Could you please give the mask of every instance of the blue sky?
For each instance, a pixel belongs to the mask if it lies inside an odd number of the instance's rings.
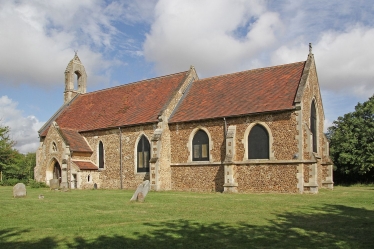
[[[233,72],[306,60],[310,41],[313,47],[325,111],[325,127],[329,126],[339,116],[352,111],[357,103],[365,101],[374,94],[374,48],[374,4],[370,1],[349,0],[311,1],[304,0],[292,1],[209,0],[91,1],[87,0],[23,1],[8,0],[1,3],[0,12],[0,123],[11,127],[11,136],[17,143],[16,148],[23,153],[36,151],[39,141],[37,131],[63,103],[64,72],[76,49],[87,71],[88,79],[88,92],[148,78],[187,70],[193,64],[201,78]]]

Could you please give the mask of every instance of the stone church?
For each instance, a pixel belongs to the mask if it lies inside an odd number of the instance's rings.
[[[233,192],[260,192],[317,193],[319,188],[333,188],[332,163],[329,157],[329,143],[323,132],[324,112],[314,58],[310,50],[306,61],[233,73],[200,79],[192,66],[186,71],[87,93],[87,77],[84,66],[76,53],[65,70],[64,104],[39,131],[40,145],[37,151],[37,164],[35,168],[35,180],[47,183],[56,182],[60,188],[83,189],[101,188],[122,189],[134,189],[145,180],[149,180],[153,190]]]

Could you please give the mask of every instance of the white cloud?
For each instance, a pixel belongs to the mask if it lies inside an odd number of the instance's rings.
[[[155,11],[155,20],[144,44],[144,55],[149,61],[154,62],[157,70],[161,73],[168,73],[185,70],[192,64],[205,76],[220,73],[230,72],[234,70],[246,69],[259,62],[253,58],[259,58],[263,52],[275,45],[277,30],[282,29],[282,23],[277,13],[266,11],[264,1],[239,1],[219,0],[213,2],[208,0],[180,1],[174,1],[160,0],[157,5]]]
[[[365,27],[358,25],[340,32],[330,30],[321,33],[320,38],[313,46],[313,52],[315,56],[318,73],[321,85],[323,89],[340,93],[348,93],[363,98],[369,98],[374,92],[374,65],[372,61],[374,54],[372,47],[374,43],[374,28]],[[306,59],[307,44],[301,42],[298,44],[286,45],[282,46],[276,50],[272,57],[272,64],[278,64],[288,63],[294,61],[301,61]]]
[[[35,152],[39,146],[38,137],[38,131],[44,122],[40,122],[35,116],[30,116],[24,117],[22,111],[17,108],[18,103],[14,101],[6,96],[0,96],[0,119],[1,125],[10,126],[10,136],[12,140],[17,142],[16,143],[15,147],[20,153]]]
[[[73,50],[77,50],[84,64],[92,82],[108,81],[108,77],[99,77],[108,73],[109,68],[120,63],[114,59],[106,59],[103,52],[114,48],[112,42],[118,31],[112,23],[119,20],[126,12],[125,5],[113,2],[106,6],[105,1],[77,1],[73,0],[59,1],[3,1],[0,10],[0,37],[0,53],[2,58],[0,62],[0,84],[17,85],[24,83],[36,86],[44,86],[60,84],[65,67],[74,55]]]

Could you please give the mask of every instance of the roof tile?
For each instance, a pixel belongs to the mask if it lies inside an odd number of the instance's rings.
[[[89,161],[77,161],[73,160],[72,162],[79,167],[80,170],[98,170],[98,167],[91,162]]]
[[[80,132],[121,126],[132,125],[144,123],[157,122],[158,115],[160,115],[166,103],[168,103],[173,94],[178,88],[188,72],[179,73],[120,86],[80,95],[64,110],[56,120],[57,124],[65,129],[75,130]]]
[[[293,108],[294,100],[302,74],[305,62],[295,63],[272,67],[251,70],[230,74],[198,80],[193,83],[189,91],[183,101],[168,122],[180,122],[241,115],[255,113],[284,110]]]

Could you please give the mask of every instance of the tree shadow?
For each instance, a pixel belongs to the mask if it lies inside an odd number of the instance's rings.
[[[314,248],[372,248],[374,243],[374,211],[365,209],[349,207],[341,205],[326,205],[318,208],[314,207],[294,213],[277,214],[276,219],[268,220],[267,225],[253,225],[247,222],[237,224],[217,223],[208,224],[201,222],[189,220],[180,220],[157,223],[146,223],[142,224],[148,229],[149,233],[135,233],[131,236],[116,235],[110,236],[100,236],[93,240],[89,240],[81,237],[75,237],[73,242],[63,243],[64,247],[73,248]],[[20,234],[28,231],[1,230],[0,235],[0,248],[56,248],[62,244],[50,237],[34,242],[14,242],[7,240],[16,233]]]

